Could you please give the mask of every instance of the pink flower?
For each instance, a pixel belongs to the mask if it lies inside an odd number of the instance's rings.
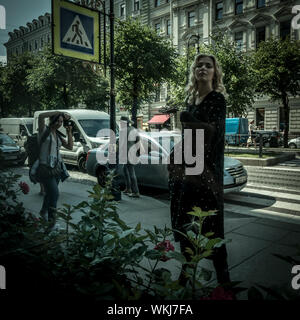
[[[166,252],[171,251],[169,250],[173,251],[175,250],[174,246],[171,244],[170,240],[166,240],[157,244],[154,249],[165,253]],[[170,259],[171,258],[168,258],[164,255],[162,255],[160,259],[160,260],[165,262],[166,261]]]
[[[28,184],[24,182],[20,182],[19,185],[20,188],[24,194],[28,194],[30,190]]]

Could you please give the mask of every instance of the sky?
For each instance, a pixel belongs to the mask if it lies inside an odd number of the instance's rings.
[[[3,56],[6,56],[6,49],[3,44],[7,42],[9,38],[8,33],[9,32],[19,28],[21,25],[26,27],[26,23],[38,18],[40,15],[44,15],[46,12],[51,13],[51,0],[0,0],[0,5],[4,7],[6,12],[6,29],[4,30],[0,29],[0,61],[4,59]]]

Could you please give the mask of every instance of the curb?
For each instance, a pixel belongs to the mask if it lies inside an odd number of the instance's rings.
[[[266,159],[257,159],[242,157],[232,157],[243,163],[243,165],[252,166],[263,166],[261,167],[267,166],[271,166],[276,164],[282,162],[295,159],[295,154],[293,153],[288,153],[290,154],[285,154],[278,156],[274,157],[270,157]]]

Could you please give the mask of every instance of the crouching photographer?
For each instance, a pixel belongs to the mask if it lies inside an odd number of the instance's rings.
[[[70,115],[66,113],[62,113],[57,111],[41,113],[38,118],[39,132],[38,131],[39,152],[39,156],[37,170],[38,181],[43,184],[45,191],[44,199],[40,213],[42,218],[49,222],[50,229],[55,226],[56,218],[56,210],[59,193],[58,185],[60,180],[63,182],[69,175],[64,164],[59,150],[62,146],[69,150],[73,150],[72,125],[70,119]],[[67,136],[67,141],[64,135],[58,130],[62,125],[66,128]],[[49,117],[49,126],[45,126],[45,119]]]

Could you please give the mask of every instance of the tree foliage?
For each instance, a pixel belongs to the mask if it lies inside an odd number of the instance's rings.
[[[253,67],[252,55],[239,49],[236,44],[227,34],[217,30],[212,36],[212,44],[207,46],[207,51],[215,55],[221,66],[223,74],[223,81],[226,91],[226,99],[228,110],[236,116],[241,116],[246,115],[248,110],[251,109],[254,102],[256,86],[256,79]]]
[[[150,94],[153,93],[159,84],[167,81],[175,76],[176,68],[176,54],[175,50],[171,45],[169,41],[159,36],[155,31],[146,25],[142,25],[139,20],[128,19],[124,21],[118,21],[116,26],[115,47],[115,54],[116,72],[118,99],[119,103],[126,107],[131,111],[133,120],[136,125],[136,114],[141,102],[147,100]]]
[[[284,146],[288,148],[289,116],[289,111],[290,109],[288,96],[291,95],[295,97],[300,91],[299,77],[300,71],[300,41],[287,39],[283,40],[271,39],[261,43],[254,55],[254,66],[257,77],[257,91],[262,94],[268,95],[273,101],[281,101],[284,109],[285,117]]]
[[[211,36],[212,42],[210,45],[204,44],[200,45],[200,53],[212,54],[216,57],[222,69],[224,86],[226,90],[226,100],[229,112],[231,112],[238,117],[246,114],[248,109],[251,108],[254,101],[255,91],[255,75],[252,66],[251,56],[242,51],[238,50],[234,42],[224,33],[217,32]],[[169,105],[177,107],[180,109],[184,108],[186,95],[185,89],[187,82],[187,68],[189,70],[197,51],[193,48],[178,58],[178,67],[177,71],[179,76],[176,81],[172,81],[171,86]],[[187,60],[187,54],[189,55]]]
[[[1,116],[5,117],[10,115],[21,116],[27,115],[32,116],[33,111],[35,106],[37,102],[36,96],[30,91],[26,80],[27,78],[28,72],[34,68],[34,60],[32,54],[26,53],[19,56],[13,56],[7,65],[1,67],[1,102]]]
[[[53,55],[50,49],[46,48],[35,57],[35,67],[29,71],[27,79],[30,90],[38,96],[42,109],[54,109],[59,107],[68,109],[76,106],[80,103],[85,103],[89,109],[105,109],[108,98],[108,81],[100,74],[95,72],[90,64],[85,64],[80,60],[73,59],[61,56]]]

